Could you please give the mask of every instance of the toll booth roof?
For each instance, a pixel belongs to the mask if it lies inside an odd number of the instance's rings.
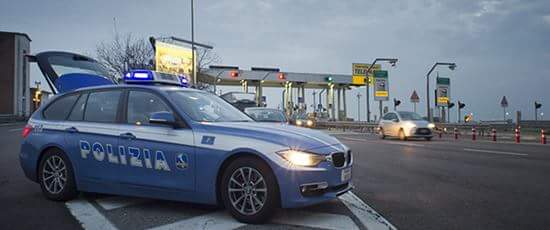
[[[260,71],[256,70],[219,69],[215,68],[206,68],[200,70],[199,81],[211,83],[217,82],[217,85],[240,85],[242,81],[248,81],[250,85],[254,84],[256,82],[262,82],[262,86],[267,87],[281,87],[286,82],[303,83],[306,88],[326,88],[328,83],[331,82],[337,85],[352,85],[352,76],[343,74],[331,74],[309,73],[283,72]],[[285,77],[280,77],[282,73]],[[330,81],[327,79],[330,77]]]

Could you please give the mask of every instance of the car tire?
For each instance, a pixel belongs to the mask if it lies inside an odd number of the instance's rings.
[[[426,142],[427,141],[431,141],[432,139],[432,137],[425,137]]]
[[[56,201],[67,201],[75,198],[78,194],[74,177],[74,172],[70,161],[63,151],[59,149],[51,149],[46,151],[40,161],[38,172],[38,179],[42,192],[48,199]]]
[[[381,139],[385,139],[386,138],[386,134],[385,136],[383,129],[381,127],[379,131],[379,136]]]
[[[407,139],[407,138],[403,130],[404,129],[400,129],[398,135],[399,139],[403,141],[406,141]]]
[[[221,196],[225,207],[235,219],[241,222],[251,224],[259,224],[264,223],[269,220],[279,207],[279,191],[275,177],[267,164],[260,160],[254,157],[241,157],[231,162],[224,171],[221,183]]]

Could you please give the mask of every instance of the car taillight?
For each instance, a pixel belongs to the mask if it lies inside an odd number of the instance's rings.
[[[22,133],[23,138],[26,138],[31,132],[33,128],[31,125],[27,125],[23,128]]]

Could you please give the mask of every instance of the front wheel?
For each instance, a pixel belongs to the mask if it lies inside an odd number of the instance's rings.
[[[379,131],[379,136],[381,139],[385,139],[386,137],[382,128],[380,128]]]
[[[58,149],[51,149],[44,153],[39,165],[38,175],[41,188],[44,195],[49,199],[57,201],[66,201],[75,198],[78,194],[75,183],[72,165],[64,153]]]
[[[222,198],[225,206],[234,218],[241,222],[252,224],[258,224],[266,222],[272,216],[279,206],[279,193],[275,178],[268,165],[256,158],[250,157],[243,157],[235,160],[227,167],[223,174],[221,190]]]

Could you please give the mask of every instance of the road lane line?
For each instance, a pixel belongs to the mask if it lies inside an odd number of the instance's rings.
[[[22,131],[22,128],[18,128],[14,129],[10,129],[7,131],[11,132]]]
[[[301,211],[284,211],[286,212],[281,212],[271,221],[275,223],[306,227],[311,228],[327,229],[338,230],[342,229],[351,230],[359,230],[359,228],[351,218],[347,216],[338,214],[320,213],[309,212]]]
[[[396,227],[394,226],[372,208],[363,201],[352,192],[350,191],[338,197],[342,202],[361,222],[367,229],[372,230],[396,230]]]
[[[211,230],[226,229],[234,229],[247,225],[237,221],[230,216],[224,211],[219,211],[200,216],[194,217],[173,223],[149,229],[152,230],[168,230],[191,229],[207,229]]]
[[[491,150],[475,149],[467,148],[462,149],[465,151],[476,152],[490,153],[497,154],[507,155],[520,156],[528,156],[528,154],[521,153],[509,152],[499,151]]]
[[[103,209],[107,210],[111,210],[128,206],[143,203],[149,201],[148,199],[136,198],[132,197],[112,196],[113,197],[109,197],[95,200]]]
[[[365,139],[352,138],[348,137],[340,137],[340,139],[348,140],[353,141],[359,141],[363,142],[368,140]]]
[[[70,212],[82,225],[83,229],[90,230],[116,230],[117,228],[105,217],[97,210],[94,206],[84,199],[78,199],[76,200],[69,201],[65,203]]]
[[[426,145],[413,143],[402,142],[398,142],[384,141],[386,142],[381,142],[384,143],[397,145],[410,146],[419,147],[423,147]]]

